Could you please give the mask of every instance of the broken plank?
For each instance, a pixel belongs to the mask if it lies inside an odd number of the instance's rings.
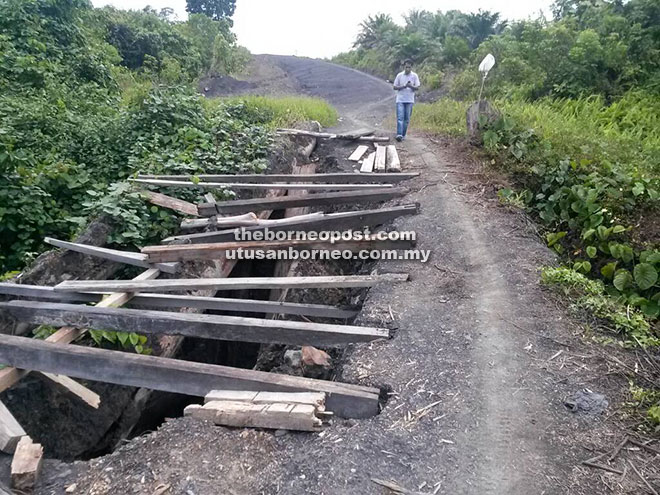
[[[0,400],[0,451],[10,454],[14,452],[18,443],[26,434],[24,430],[5,405]]]
[[[266,241],[232,242],[186,245],[148,246],[143,248],[143,253],[147,255],[150,262],[155,263],[221,259],[225,257],[232,257],[231,253],[242,255],[250,253],[257,256],[266,256],[267,252],[274,252],[279,251],[287,253],[291,251],[351,251],[355,253],[362,251],[385,250],[402,250],[414,248],[414,241],[401,240],[393,241],[387,240],[321,241],[305,241]]]
[[[383,225],[399,217],[418,214],[420,205],[405,205],[371,210],[354,211],[328,214],[319,213],[294,217],[287,219],[273,221],[273,223],[260,224],[236,229],[230,229],[213,232],[208,232],[175,236],[162,241],[166,244],[190,244],[236,241],[239,235],[253,235],[257,232],[264,233],[266,229],[271,232],[290,231],[300,232],[343,231]]]
[[[374,168],[375,160],[376,156],[376,152],[371,152],[368,157],[364,160],[360,170],[360,173],[372,173]]]
[[[235,183],[233,182],[246,183],[333,183],[337,184],[348,183],[393,183],[412,179],[419,176],[419,173],[412,173],[390,174],[383,173],[366,176],[353,172],[347,173],[305,174],[271,174],[219,175],[138,175],[138,179],[172,180],[179,181],[192,181],[193,177],[202,182]]]
[[[232,183],[196,182],[165,180],[145,179],[132,179],[133,182],[148,185],[166,187],[177,187],[199,189],[219,189],[242,190],[273,190],[277,189],[284,190],[325,191],[343,191],[388,189],[394,186],[390,184],[332,184],[328,183],[320,184],[294,183],[289,184],[285,183],[269,183],[265,184],[245,183]]]
[[[100,328],[105,330],[158,335],[164,334],[216,340],[301,345],[331,346],[357,342],[366,342],[390,337],[387,329],[283,320],[279,321],[232,316],[116,308],[100,308],[91,306],[31,301],[12,301],[0,304],[0,308],[19,321],[35,324]]]
[[[198,209],[201,216],[213,216],[219,213],[224,214],[234,214],[265,210],[274,210],[308,206],[323,206],[354,203],[368,203],[384,201],[407,195],[407,190],[402,188],[389,188],[391,189],[375,190],[353,191],[309,194],[301,196],[266,199],[260,198],[219,202],[215,204],[199,204]]]
[[[18,369],[14,367],[8,367],[0,370],[0,392],[5,391],[31,372],[29,369]],[[69,327],[65,327],[59,329],[53,334],[46,338],[46,342],[67,344],[72,342],[82,336],[87,330]],[[105,307],[120,306],[128,302],[134,295],[133,293],[120,292],[111,294],[95,305],[101,307]],[[149,280],[157,278],[160,274],[159,269],[151,268],[138,275],[132,280],[136,282]]]
[[[149,202],[155,205],[170,209],[183,214],[191,216],[199,216],[197,205],[175,198],[162,194],[145,190],[140,193],[145,196]]]
[[[184,410],[184,415],[197,419],[210,421],[217,425],[233,427],[245,427],[288,430],[297,431],[319,431],[322,427],[322,421],[316,415],[316,409],[313,405],[305,404],[286,404],[282,403],[266,404],[257,404],[246,402],[217,401],[208,403],[202,406],[196,404],[187,406]]]
[[[300,404],[305,404],[314,406],[320,411],[325,411],[325,394],[311,392],[289,393],[243,391],[223,390],[215,390],[208,393],[204,399],[205,403],[216,401],[249,402],[259,404],[277,403]]]
[[[82,244],[67,242],[47,237],[43,240],[49,244],[57,247],[92,256],[117,262],[145,268],[156,268],[165,273],[176,274],[181,265],[173,263],[152,264],[147,260],[147,256],[141,253],[136,253],[111,249],[100,247]]]
[[[365,145],[361,145],[357,147],[357,149],[349,156],[348,160],[351,161],[357,162],[363,158],[364,154],[368,152],[369,147]]]
[[[390,144],[387,148],[387,171],[389,171],[397,173],[401,171],[401,165],[396,146]]]
[[[375,172],[385,172],[386,168],[387,148],[384,146],[376,145],[376,153],[374,167]]]
[[[323,392],[329,395],[325,406],[341,417],[366,418],[378,414],[379,389],[348,384],[214,365],[88,347],[54,344],[35,339],[5,335],[0,335],[0,361],[18,368],[49,372],[84,379],[203,397],[211,391],[221,389],[294,392]]]
[[[332,306],[312,304],[278,302],[257,300],[159,294],[138,293],[127,303],[131,306],[143,306],[149,308],[193,308],[205,310],[256,313],[272,313],[310,316],[326,318],[347,319],[357,315],[358,310],[354,309],[337,308]],[[95,294],[71,292],[56,292],[53,287],[0,283],[0,295],[7,295],[23,297],[39,300],[75,303],[99,302],[103,299],[103,294]]]
[[[34,443],[29,436],[24,436],[17,445],[16,450],[11,463],[11,485],[14,490],[21,493],[31,493],[36,483],[42,463],[43,453],[42,445]]]
[[[129,280],[109,280],[67,281],[61,283],[55,287],[55,291],[76,292],[122,291],[135,292],[168,292],[172,291],[210,289],[223,290],[261,289],[289,288],[294,289],[371,287],[379,284],[404,282],[408,280],[408,274],[393,274],[353,276],[281,277],[247,278],[163,279],[143,281]]]

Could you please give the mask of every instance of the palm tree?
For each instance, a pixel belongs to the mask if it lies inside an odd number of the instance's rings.
[[[400,28],[393,20],[391,16],[386,14],[376,14],[378,15],[368,17],[365,21],[360,24],[361,30],[354,45],[355,48],[372,49],[377,47],[390,40],[393,33],[397,32]]]
[[[495,12],[483,11],[481,9],[476,13],[472,13],[464,16],[464,30],[463,34],[470,45],[471,49],[475,49],[485,40],[492,35],[501,34],[507,26],[507,21],[500,21],[500,14]]]

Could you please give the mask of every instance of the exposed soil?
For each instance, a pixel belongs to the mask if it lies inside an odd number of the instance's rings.
[[[635,366],[635,356],[590,342],[591,335],[584,323],[572,317],[557,298],[539,285],[539,266],[556,263],[553,255],[539,239],[531,222],[518,211],[499,204],[496,194],[498,178],[484,175],[484,167],[466,144],[414,134],[399,147],[404,170],[421,172],[421,176],[407,184],[411,193],[397,203],[420,202],[422,214],[397,220],[397,229],[417,231],[419,249],[433,250],[431,263],[395,262],[375,266],[380,272],[410,272],[410,283],[373,289],[368,293],[359,322],[395,327],[395,337],[389,341],[351,346],[344,353],[340,376],[343,381],[381,387],[390,393],[380,416],[360,421],[338,419],[321,434],[279,433],[223,428],[186,419],[170,420],[156,432],[133,440],[110,455],[87,462],[67,464],[47,460],[37,493],[60,494],[69,486],[69,493],[102,494],[322,494],[378,494],[390,492],[371,479],[391,480],[411,493],[476,494],[549,494],[646,493],[643,483],[629,468],[623,476],[583,466],[582,461],[613,449],[627,433],[620,413],[627,398],[628,379],[612,359],[616,358]],[[392,87],[368,75],[323,62],[293,57],[262,57],[287,74],[303,92],[326,98],[338,107],[343,117],[341,129],[367,125],[378,127],[392,114]],[[605,395],[610,405],[602,415],[572,413],[563,403],[584,388]],[[657,460],[640,449],[624,449],[611,466],[624,470],[624,459],[632,460],[648,481],[660,487]],[[338,168],[354,169],[345,159],[356,145],[325,144],[323,154],[335,154]]]

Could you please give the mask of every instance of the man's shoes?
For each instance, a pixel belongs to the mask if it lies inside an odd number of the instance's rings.
[[[396,141],[400,142],[403,141],[403,136],[401,135],[397,135],[396,137]]]

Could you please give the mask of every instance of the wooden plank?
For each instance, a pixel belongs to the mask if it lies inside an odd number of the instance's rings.
[[[408,280],[408,274],[384,274],[380,275],[344,276],[296,277],[247,278],[171,279],[164,279],[144,281],[128,280],[115,280],[65,281],[55,287],[55,291],[76,292],[121,291],[144,292],[169,292],[173,291],[211,289],[223,290],[262,289],[287,288],[300,289],[327,288],[345,288],[368,287],[385,283],[393,283],[404,282]]]
[[[321,212],[300,215],[290,218],[277,219],[273,220],[267,219],[263,220],[258,218],[252,213],[248,215],[254,215],[254,220],[249,219],[241,220],[233,220],[247,217],[247,215],[233,217],[214,217],[198,219],[184,219],[181,224],[182,230],[186,230],[210,227],[225,229],[231,228],[233,233],[235,228],[244,227],[268,227],[269,229],[279,226],[288,226],[300,221],[310,220],[315,218],[318,219],[325,215]],[[172,242],[176,237],[172,237],[162,240],[163,243]]]
[[[256,404],[243,402],[217,401],[208,403],[202,406],[196,404],[187,406],[184,410],[184,415],[198,419],[211,421],[217,425],[233,427],[245,427],[315,432],[321,430],[323,423],[316,415],[316,409],[313,405],[303,404],[285,404],[281,403],[267,404]]]
[[[18,444],[11,464],[11,485],[14,490],[21,493],[31,493],[36,483],[42,463],[43,453],[43,447],[39,444],[33,443],[32,439],[28,436],[24,436]]]
[[[210,392],[205,396],[204,401],[206,403],[217,401],[244,402],[249,402],[257,404],[285,403],[290,404],[305,404],[314,406],[318,411],[324,411],[326,398],[324,393],[305,392],[295,393],[242,391],[222,390],[215,390]]]
[[[396,173],[401,172],[401,165],[396,146],[390,144],[387,148],[387,171]]]
[[[284,190],[328,191],[342,191],[388,189],[394,186],[391,184],[335,184],[281,183],[255,184],[256,183],[232,183],[196,182],[167,180],[145,179],[131,179],[132,182],[154,186],[169,187],[177,187],[197,189],[218,189],[241,190],[273,190],[277,189]]]
[[[310,183],[394,183],[412,179],[419,176],[419,173],[411,173],[391,174],[383,173],[366,176],[353,172],[347,173],[307,174],[277,174],[213,175],[208,174],[191,176],[192,175],[137,175],[139,179],[173,180],[178,181],[191,181],[194,176],[196,180],[204,182],[229,183]]]
[[[387,148],[384,146],[376,145],[376,153],[374,167],[375,172],[385,172],[386,168]]]
[[[106,330],[158,335],[163,334],[228,341],[300,345],[331,346],[357,342],[367,342],[389,337],[388,329],[291,321],[285,320],[279,321],[231,316],[116,308],[102,308],[80,305],[31,301],[11,301],[0,304],[0,308],[18,320],[32,324],[63,325],[91,328],[102,328]]]
[[[357,149],[349,156],[348,160],[351,161],[357,162],[362,159],[362,158],[367,151],[368,151],[369,147],[365,145],[361,145],[357,147]]]
[[[69,377],[47,373],[41,373],[46,377],[55,383],[63,387],[78,397],[94,409],[98,409],[100,405],[101,399],[99,395]]]
[[[364,135],[365,132],[374,133],[370,130],[362,130],[339,134],[333,133],[326,133],[307,131],[295,129],[277,129],[277,133],[281,135],[301,136],[312,137],[323,139],[339,139],[354,140],[368,142],[384,142],[389,141],[390,138],[385,136],[378,136]]]
[[[30,373],[30,369],[17,369],[13,367],[6,367],[0,371],[0,392],[5,391]],[[65,327],[59,329],[53,334],[46,339],[47,342],[68,344],[82,336],[87,330],[69,327]],[[98,307],[107,307],[120,306],[128,302],[133,297],[133,293],[120,292],[122,293],[114,293],[105,298],[96,305]],[[161,274],[158,269],[152,268],[142,273],[133,279],[136,282],[142,282],[156,278]]]
[[[213,203],[217,202],[217,200],[213,194],[209,192],[209,193],[204,194],[204,198],[206,202]]]
[[[368,157],[364,160],[360,170],[360,173],[372,173],[374,168],[375,160],[376,156],[376,152],[371,152]]]
[[[197,207],[195,204],[152,191],[147,191],[145,190],[140,192],[146,197],[148,201],[155,205],[170,209],[182,214],[192,216],[199,216]]]
[[[15,452],[17,445],[22,437],[23,437],[27,434],[5,405],[0,400],[0,451],[10,454]]]
[[[158,294],[139,293],[134,296],[132,300],[128,302],[129,306],[143,306],[149,308],[191,308],[207,310],[253,313],[272,313],[310,316],[326,318],[345,319],[357,316],[358,310],[342,308],[324,305],[267,301],[258,300]],[[99,302],[103,298],[103,294],[97,294],[70,292],[56,292],[53,287],[0,283],[0,294],[23,297],[36,300],[77,303]]]
[[[326,408],[343,417],[363,418],[370,417],[378,413],[379,390],[373,388],[271,373],[177,360],[81,346],[56,344],[30,338],[0,335],[0,361],[18,368],[49,372],[87,380],[92,380],[202,397],[211,391],[220,389],[295,392],[322,392],[328,394]]]
[[[233,242],[186,245],[148,246],[143,248],[143,253],[147,255],[150,262],[155,263],[221,259],[228,256],[232,253],[260,253],[265,257],[267,251],[301,251],[326,250],[351,251],[355,253],[362,251],[383,250],[399,250],[412,249],[416,243],[412,241],[399,240],[395,241],[385,240],[381,241],[377,240],[332,241],[293,241],[267,241]]]
[[[146,268],[156,268],[165,273],[174,274],[178,272],[180,265],[176,263],[149,264],[147,256],[141,253],[136,253],[117,250],[94,246],[68,242],[47,237],[43,240],[49,244],[57,247],[92,256],[126,264]]]
[[[359,128],[359,129],[337,133],[337,138],[339,139],[354,140],[358,139],[362,137],[372,137],[375,133],[375,129],[371,128]]]
[[[379,202],[407,195],[407,190],[400,188],[389,188],[391,189],[377,190],[353,191],[309,194],[297,197],[286,197],[267,199],[258,198],[254,199],[219,202],[215,204],[200,204],[198,208],[200,216],[213,216],[219,213],[224,214],[235,214],[263,210],[274,210],[308,206],[324,206],[342,204]]]
[[[386,208],[328,214],[318,213],[299,216],[288,219],[278,220],[273,223],[261,224],[242,228],[241,232],[252,234],[256,232],[265,232],[266,228],[271,232],[290,231],[298,231],[305,232],[314,231],[318,232],[325,231],[343,231],[383,225],[401,216],[414,215],[419,213],[419,205],[406,205]],[[165,239],[162,243],[192,244],[236,241],[237,229],[228,229],[215,232],[208,232],[175,236]],[[205,220],[194,220],[200,222]]]

